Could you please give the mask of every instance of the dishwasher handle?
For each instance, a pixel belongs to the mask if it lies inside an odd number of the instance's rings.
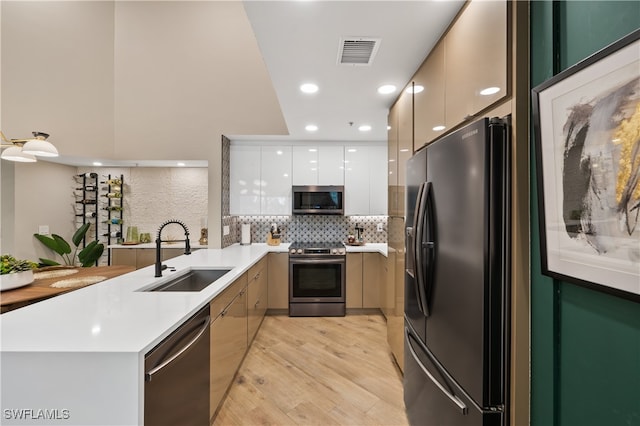
[[[201,328],[196,335],[184,346],[170,357],[165,360],[160,364],[149,371],[145,373],[145,381],[150,382],[154,374],[156,374],[166,367],[178,358],[183,354],[199,340],[208,329],[211,317],[207,316],[203,322],[203,324]]]

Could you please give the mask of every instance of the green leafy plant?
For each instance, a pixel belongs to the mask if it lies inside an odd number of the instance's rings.
[[[65,239],[58,235],[53,233],[51,237],[45,235],[35,234],[33,235],[46,246],[61,256],[66,265],[75,266],[76,255],[80,264],[84,267],[92,266],[100,257],[104,250],[104,245],[95,240],[87,244],[81,251],[79,246],[83,240],[91,224],[87,223],[78,228],[72,237],[72,241],[75,247],[72,254],[72,250],[70,245]],[[48,266],[59,265],[61,264],[51,259],[40,258],[41,264]]]
[[[19,260],[8,254],[0,256],[0,275],[2,275],[20,272],[32,270],[38,266],[37,263],[27,260]]]

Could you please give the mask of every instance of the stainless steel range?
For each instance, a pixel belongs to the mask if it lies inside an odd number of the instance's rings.
[[[289,316],[345,316],[345,302],[346,247],[342,242],[330,242],[328,243],[291,243],[289,250]]]

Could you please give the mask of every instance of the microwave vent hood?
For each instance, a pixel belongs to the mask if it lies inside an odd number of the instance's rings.
[[[344,186],[330,186],[316,185],[314,186],[292,186],[292,214],[344,215]]]

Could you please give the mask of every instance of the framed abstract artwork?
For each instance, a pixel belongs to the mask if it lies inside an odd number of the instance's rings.
[[[542,272],[552,277],[605,291],[640,301],[640,30],[637,30],[531,90],[532,95],[541,246]]]

